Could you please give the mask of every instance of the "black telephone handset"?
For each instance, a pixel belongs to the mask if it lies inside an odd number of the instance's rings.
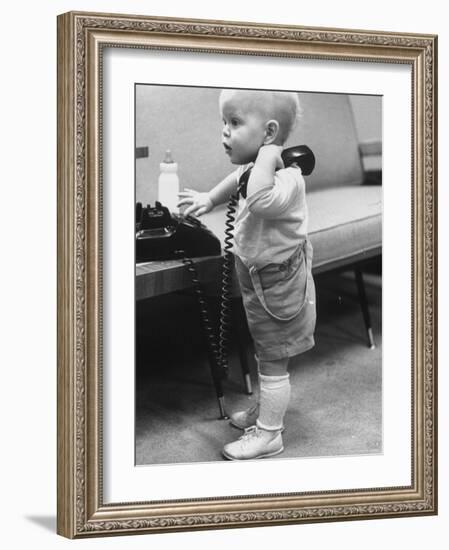
[[[281,154],[282,159],[286,168],[296,163],[301,169],[303,175],[307,176],[311,174],[315,166],[315,157],[311,149],[305,145],[300,145],[285,149]],[[251,173],[251,168],[250,168],[244,172],[240,178],[239,183],[239,190],[242,196],[246,199],[246,192],[248,180]]]
[[[165,260],[179,258],[179,250],[189,257],[197,257],[221,254],[221,247],[219,239],[203,224],[196,218],[192,216],[184,217],[171,212],[158,201],[154,206],[143,207],[141,203],[136,203],[136,261],[141,262],[157,260]]]

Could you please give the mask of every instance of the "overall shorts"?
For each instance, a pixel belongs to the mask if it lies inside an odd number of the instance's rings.
[[[315,287],[311,271],[313,252],[312,246],[308,239],[304,239],[290,257],[282,263],[271,263],[261,268],[253,266],[247,267],[237,255],[235,259],[235,265],[249,328],[254,342],[256,354],[260,360],[272,360],[289,357],[305,352],[314,346],[314,333],[316,321],[316,302]]]

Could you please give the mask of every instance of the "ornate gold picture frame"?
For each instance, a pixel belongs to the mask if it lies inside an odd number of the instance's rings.
[[[437,513],[437,355],[437,240],[436,229],[437,171],[437,36],[429,35],[268,25],[261,24],[72,12],[58,16],[58,534],[71,538],[111,535],[274,525],[310,522],[428,515]],[[180,484],[165,497],[155,496],[149,483],[145,498],[105,500],[105,491],[113,473],[104,463],[109,449],[103,444],[108,411],[104,406],[104,375],[108,365],[104,347],[105,300],[104,281],[107,275],[103,261],[105,190],[104,125],[103,94],[108,82],[104,80],[104,53],[110,49],[129,52],[190,52],[207,56],[237,55],[247,62],[257,58],[323,61],[330,63],[369,64],[410,68],[410,171],[410,226],[405,227],[411,242],[409,274],[411,282],[410,308],[401,312],[410,327],[411,350],[405,350],[403,359],[410,373],[409,410],[410,446],[403,450],[409,459],[410,483],[403,485],[373,486],[368,482],[349,488],[326,487],[318,490],[270,492],[262,484],[257,494],[215,494],[188,497]]]

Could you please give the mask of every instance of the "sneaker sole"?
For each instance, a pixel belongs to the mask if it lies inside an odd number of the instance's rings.
[[[236,458],[229,455],[224,451],[222,451],[222,455],[227,459],[233,461],[255,460],[256,459],[266,458],[278,455],[284,451],[284,447],[282,446],[281,448],[275,451],[271,452],[249,458]]]

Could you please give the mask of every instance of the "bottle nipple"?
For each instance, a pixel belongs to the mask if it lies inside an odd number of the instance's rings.
[[[165,155],[163,162],[164,163],[169,164],[174,163],[172,156],[171,150],[167,149],[169,150],[166,150]]]

